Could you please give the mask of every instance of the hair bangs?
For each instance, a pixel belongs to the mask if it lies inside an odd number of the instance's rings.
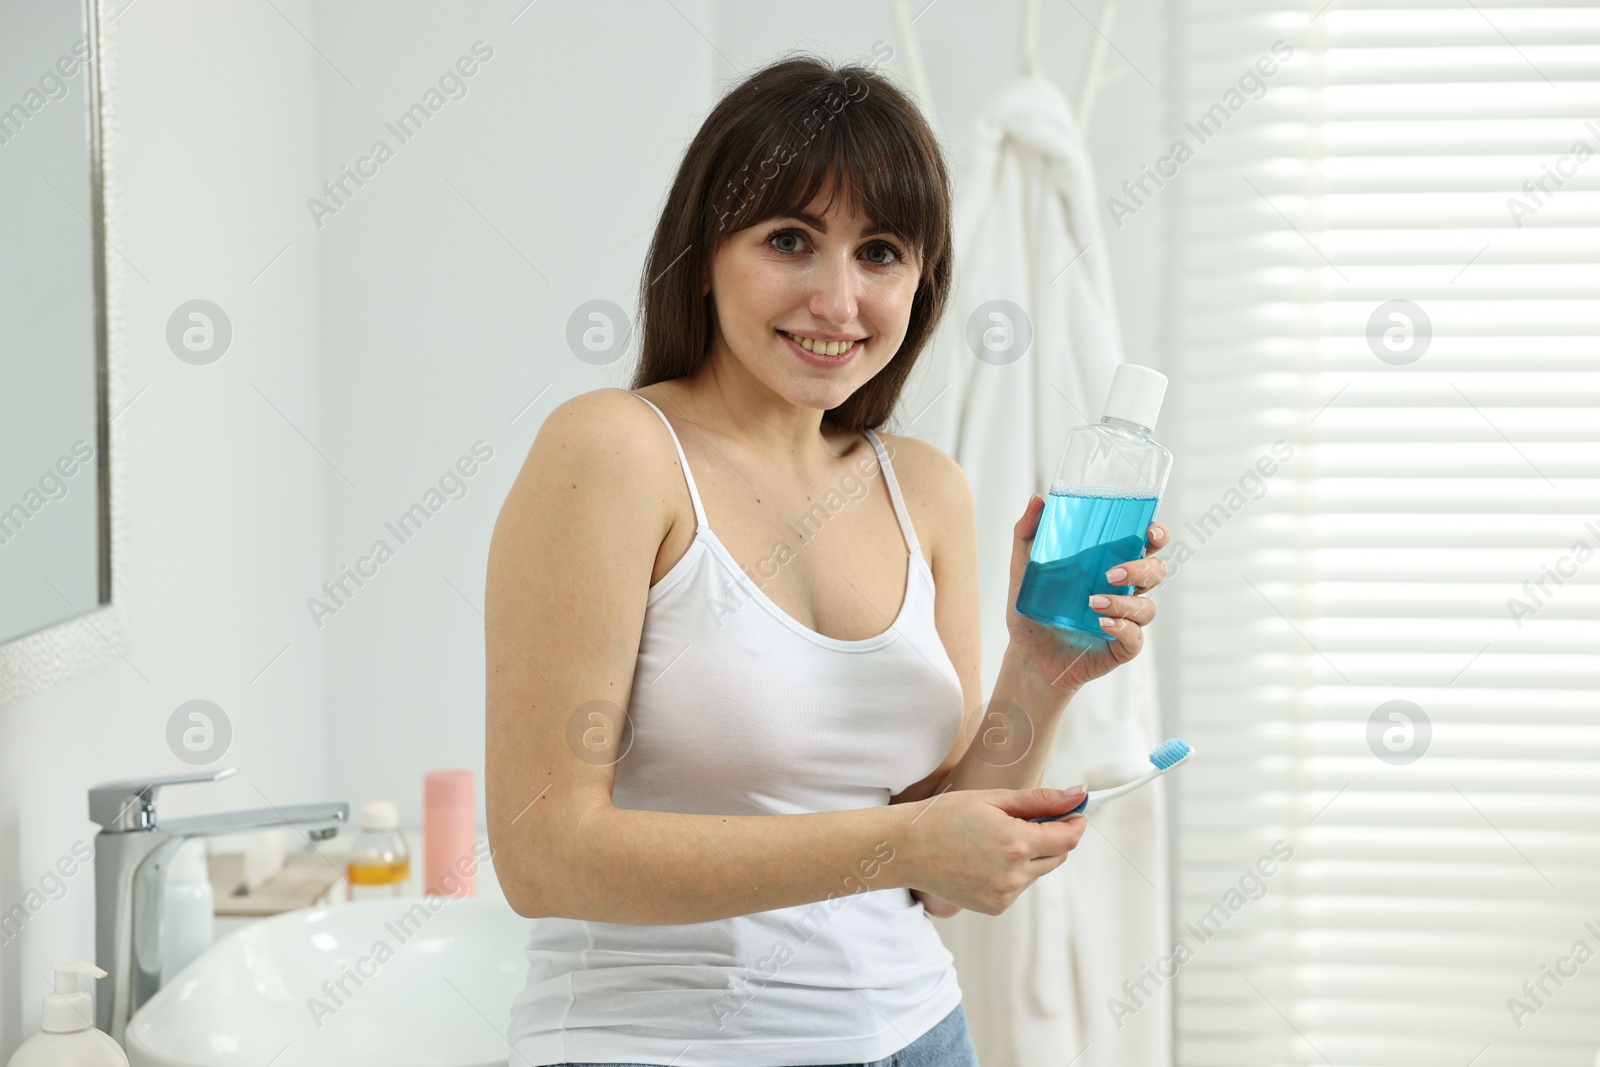
[[[741,161],[724,182],[733,195],[711,216],[713,249],[740,231],[774,218],[795,217],[808,211],[819,194],[827,194],[818,216],[838,206],[843,213],[863,216],[874,231],[893,235],[913,248],[922,260],[945,220],[941,210],[948,196],[938,164],[915,166],[923,147],[900,123],[888,122],[859,104],[867,86],[858,82],[862,89],[831,114],[824,102],[809,98],[797,100],[792,113],[782,117],[782,130],[805,130],[807,121],[816,127],[808,138],[774,136],[754,157]]]

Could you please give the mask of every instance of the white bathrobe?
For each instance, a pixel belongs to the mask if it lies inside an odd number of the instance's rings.
[[[1071,108],[1054,84],[1037,76],[1013,83],[980,120],[972,174],[960,173],[956,229],[957,290],[939,334],[899,408],[901,429],[943,446],[962,465],[976,502],[985,699],[991,691],[1008,638],[1005,622],[1012,530],[1033,492],[1048,492],[1068,427],[1096,420],[1122,350],[1092,172]],[[1152,1067],[1171,1063],[1171,982],[1150,977],[1171,950],[1163,784],[1158,782],[1102,809],[1065,865],[1039,880],[999,917],[967,912],[935,923],[953,955],[983,1067]],[[1114,785],[1149,768],[1147,754],[1161,739],[1151,639],[1137,660],[1088,685],[1071,703],[1061,723],[1044,785]],[[1031,324],[1031,346],[1019,357],[975,355],[968,338],[974,309],[997,298],[1020,306]]]

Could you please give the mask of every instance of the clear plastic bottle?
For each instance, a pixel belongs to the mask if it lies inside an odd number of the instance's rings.
[[[1135,585],[1112,585],[1104,575],[1114,566],[1143,557],[1148,532],[1170,471],[1172,455],[1150,436],[1167,386],[1167,377],[1147,367],[1125,364],[1117,366],[1099,424],[1078,425],[1069,432],[1032,546],[1016,604],[1017,612],[1047,625],[1102,640],[1110,640],[1087,600],[1097,594],[1132,595]]]
[[[403,897],[410,878],[410,855],[408,845],[399,825],[397,809],[392,802],[379,800],[363,805],[360,817],[360,832],[351,847],[346,869],[350,901]]]
[[[173,854],[166,871],[161,933],[162,951],[162,986],[170,984],[180,971],[212,944],[214,937],[214,898],[210,880],[207,844],[205,838],[195,838],[180,846]]]

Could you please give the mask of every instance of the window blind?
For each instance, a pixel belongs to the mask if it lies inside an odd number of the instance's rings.
[[[1106,199],[1112,221],[1167,196],[1172,223],[1174,485],[1161,514],[1177,534],[1169,589],[1178,733],[1197,747],[1197,759],[1175,777],[1175,956],[1152,967],[1175,984],[1177,1056],[1183,1067],[1322,1064],[1589,1067],[1600,1047],[1600,7],[1588,3],[1177,0],[1170,150]]]

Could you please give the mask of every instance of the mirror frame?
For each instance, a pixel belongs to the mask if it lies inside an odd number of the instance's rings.
[[[85,35],[91,46],[85,64],[94,296],[97,474],[98,605],[90,612],[0,645],[0,706],[28,697],[125,656],[128,650],[128,618],[118,592],[120,569],[125,565],[126,529],[111,507],[126,483],[121,434],[114,425],[113,402],[122,400],[121,369],[126,342],[121,336],[121,276],[107,271],[106,249],[118,227],[119,188],[114,167],[107,169],[106,158],[117,159],[114,132],[107,141],[107,84],[114,84],[114,57],[107,53],[99,0],[84,0]]]

